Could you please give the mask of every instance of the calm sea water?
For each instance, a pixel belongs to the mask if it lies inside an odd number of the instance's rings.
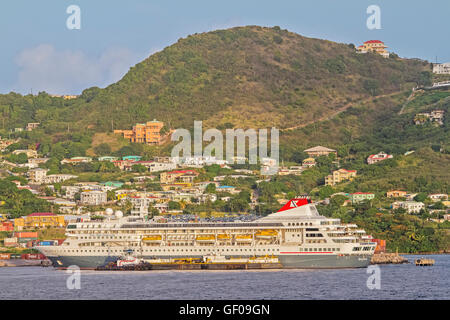
[[[431,267],[417,267],[413,264],[380,266],[381,274],[381,289],[369,289],[366,284],[369,276],[366,269],[316,270],[299,270],[259,271],[255,270],[247,271],[240,270],[228,271],[152,271],[130,272],[111,272],[81,271],[81,289],[68,290],[66,284],[69,274],[52,268],[32,267],[0,268],[0,299],[130,299],[134,300],[145,299],[359,299],[450,299],[450,255],[434,255],[426,257],[436,259],[436,264]],[[420,256],[405,256],[412,262]]]

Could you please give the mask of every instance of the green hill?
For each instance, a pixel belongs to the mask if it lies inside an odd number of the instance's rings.
[[[155,54],[133,67],[120,81],[103,89],[94,87],[84,90],[79,98],[71,100],[51,97],[43,92],[37,96],[14,94],[0,95],[1,136],[16,127],[23,127],[29,122],[41,122],[41,127],[31,132],[15,134],[24,138],[24,143],[40,143],[43,153],[51,152],[59,157],[93,154],[95,147],[102,143],[110,144],[112,152],[127,144],[116,137],[104,135],[112,130],[129,128],[135,123],[155,119],[162,120],[171,128],[192,128],[194,120],[204,120],[204,127],[266,128],[274,126],[290,130],[282,131],[281,142],[287,161],[302,147],[311,144],[343,144],[366,135],[368,129],[380,127],[406,99],[408,89],[417,84],[426,84],[430,82],[429,63],[416,59],[384,58],[375,54],[357,54],[353,44],[341,44],[325,40],[307,38],[277,27],[271,28],[248,26],[191,35]],[[135,153],[152,152],[148,147],[132,146]]]
[[[47,97],[33,98],[29,96],[22,98],[18,106],[24,110],[18,114],[11,123],[33,121],[40,121],[47,131],[56,126],[67,128],[63,123],[70,122],[73,130],[110,131],[112,119],[114,128],[127,128],[135,123],[156,118],[169,123],[171,127],[192,127],[194,120],[206,120],[208,126],[220,126],[228,122],[237,127],[261,127],[275,125],[280,128],[293,126],[331,112],[350,102],[376,95],[385,94],[401,90],[421,80],[421,71],[430,70],[427,62],[394,58],[386,59],[374,54],[357,54],[353,45],[335,43],[330,41],[308,38],[277,28],[268,28],[248,26],[191,35],[155,54],[133,67],[121,80],[104,89],[94,88],[86,89],[78,99],[67,101]],[[0,106],[7,107],[17,96],[13,95],[0,97]],[[3,109],[3,115],[7,117],[8,111]]]

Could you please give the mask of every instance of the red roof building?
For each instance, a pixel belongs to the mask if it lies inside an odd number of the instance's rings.
[[[384,152],[380,152],[380,153],[371,155],[367,158],[367,162],[368,164],[372,164],[385,160],[392,158],[393,158],[393,156],[385,153]]]

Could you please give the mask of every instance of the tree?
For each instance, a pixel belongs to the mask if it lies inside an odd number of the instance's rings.
[[[147,167],[144,166],[140,164],[136,164],[131,166],[133,167],[131,168],[133,172],[141,173],[148,172]]]
[[[208,184],[205,190],[206,193],[215,194],[216,192],[216,185],[213,183],[209,183],[211,184]]]
[[[379,84],[378,80],[374,79],[366,79],[365,81],[364,79],[363,85],[364,89],[369,92],[372,96],[374,96],[378,95],[379,91]]]
[[[169,210],[180,210],[181,208],[181,206],[179,202],[173,201],[169,201],[168,206]]]
[[[424,202],[427,198],[427,194],[423,192],[421,192],[417,194],[414,198],[414,200],[420,202]]]
[[[321,188],[320,189],[318,193],[320,199],[324,199],[330,197],[335,191],[332,187],[327,185]]]

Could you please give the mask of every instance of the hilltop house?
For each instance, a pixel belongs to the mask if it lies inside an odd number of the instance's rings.
[[[433,64],[433,73],[438,74],[450,74],[450,63],[444,63],[440,64]]]
[[[393,158],[393,156],[385,153],[384,152],[380,152],[377,154],[368,155],[370,156],[367,158],[367,162],[369,165],[372,164],[385,160],[392,158]]]
[[[356,170],[338,169],[340,170],[333,171],[332,174],[325,177],[325,185],[328,185],[333,186],[338,183],[343,182],[341,181],[351,180],[355,177],[356,177],[357,172]]]
[[[365,42],[361,45],[357,47],[357,51],[358,53],[362,53],[373,52],[379,54],[385,58],[389,58],[389,53],[386,49],[387,47],[382,41],[378,40],[370,40]]]

